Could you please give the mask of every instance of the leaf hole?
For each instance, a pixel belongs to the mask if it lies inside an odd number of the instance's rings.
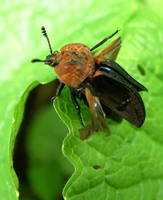
[[[52,98],[54,94],[54,89],[55,85],[54,82],[50,82],[50,83],[38,86],[30,92],[25,104],[24,116],[22,120],[16,140],[14,151],[13,160],[13,165],[19,180],[19,185],[20,199],[29,199],[33,200],[50,199],[63,200],[62,194],[62,190],[65,184],[72,173],[72,167],[63,155],[61,151],[62,142],[68,131],[66,126],[64,124],[59,118],[54,109],[53,104]],[[62,160],[64,164],[60,162]],[[45,184],[49,181],[49,184]]]

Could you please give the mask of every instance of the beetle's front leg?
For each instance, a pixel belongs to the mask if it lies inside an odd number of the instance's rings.
[[[61,93],[65,85],[57,79],[56,79],[54,84],[55,84],[54,96],[52,98],[53,101],[56,97],[60,96]]]
[[[73,90],[75,89],[70,88],[71,96],[72,101],[75,106],[76,110],[77,110],[80,121],[83,127],[84,127],[84,124],[82,119],[80,106],[77,100],[75,91]]]

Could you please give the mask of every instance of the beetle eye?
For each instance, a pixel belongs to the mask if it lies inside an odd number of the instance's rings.
[[[46,56],[46,59],[45,64],[47,64],[53,67],[57,65],[58,64],[57,60],[57,56],[55,54],[51,54],[51,55]]]
[[[55,58],[54,54],[52,54],[47,56],[46,55],[46,60],[51,60],[55,59]]]

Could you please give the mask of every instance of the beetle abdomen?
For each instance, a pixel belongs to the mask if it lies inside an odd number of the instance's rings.
[[[78,88],[83,81],[90,75],[93,74],[94,70],[94,60],[92,55],[88,47],[85,45],[78,43],[75,43],[66,45],[62,48],[61,47],[61,51],[59,59],[59,63],[55,68],[55,70],[61,81],[65,84],[69,86],[74,88]]]

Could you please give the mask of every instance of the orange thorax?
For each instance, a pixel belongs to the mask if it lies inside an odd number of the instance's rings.
[[[61,51],[59,55],[58,62],[59,63],[56,67],[55,65],[55,70],[59,78],[64,84],[73,88],[78,88],[80,85],[88,76],[93,74],[95,66],[94,61],[94,59],[91,53],[89,48],[85,45],[78,43],[74,43],[72,44],[68,44],[61,48]]]

